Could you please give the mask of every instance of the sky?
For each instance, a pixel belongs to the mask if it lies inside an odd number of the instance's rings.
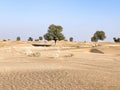
[[[65,35],[66,39],[69,39],[69,37],[73,37],[75,41],[90,41],[92,36],[97,30],[101,30],[105,32],[107,37],[105,41],[113,41],[113,37],[120,37],[120,0],[0,0],[0,39],[7,39],[16,40],[16,36],[20,36],[22,40],[26,40],[29,38],[27,37],[32,37],[36,39],[40,36],[42,36],[47,32],[49,25],[53,24],[62,26],[63,28],[63,32],[61,32]]]

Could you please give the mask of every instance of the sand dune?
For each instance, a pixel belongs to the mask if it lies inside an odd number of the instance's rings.
[[[94,43],[68,43],[58,42],[57,46],[45,47],[34,47],[31,42],[1,42],[0,45],[1,46],[0,51],[0,90],[120,90],[120,48],[119,44],[107,43],[99,43],[100,45],[96,47],[92,47]],[[64,47],[61,46],[64,45]]]

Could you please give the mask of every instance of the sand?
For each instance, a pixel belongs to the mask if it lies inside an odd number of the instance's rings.
[[[30,43],[32,42],[10,42],[12,41],[2,42],[1,40],[0,45],[0,90],[120,90],[120,44],[116,43],[96,43],[99,45],[96,47],[94,47],[94,43],[78,43],[64,42],[60,42],[55,46],[46,47],[40,46],[36,47],[31,45],[34,43],[36,44],[36,42]],[[47,43],[53,45],[52,42]]]

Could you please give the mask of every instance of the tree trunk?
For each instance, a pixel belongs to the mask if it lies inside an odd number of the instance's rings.
[[[55,41],[55,46],[56,44],[57,40],[53,40]]]

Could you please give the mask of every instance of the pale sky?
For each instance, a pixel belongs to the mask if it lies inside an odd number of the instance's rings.
[[[94,33],[94,32],[98,30],[102,30],[105,31],[107,38],[105,41],[113,41],[113,37],[120,37],[120,0],[0,0],[0,39],[8,39],[15,40],[17,36],[21,36],[22,40],[27,40],[30,36],[34,38],[34,39],[44,35],[47,32],[49,25],[53,24],[57,25],[61,25],[63,28],[63,33],[67,39],[72,36],[76,41],[90,41],[90,39]]]

